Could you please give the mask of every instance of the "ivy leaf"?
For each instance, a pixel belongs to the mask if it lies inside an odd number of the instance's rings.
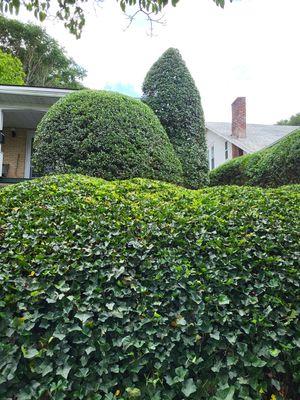
[[[257,357],[253,362],[252,360],[252,366],[259,368],[260,368],[264,367],[267,363],[267,362]]]
[[[217,331],[215,331],[212,333],[210,333],[210,337],[214,339],[219,341],[220,339],[220,332],[216,330]]]
[[[232,333],[230,333],[225,335],[224,335],[230,344],[235,344],[237,339],[237,335]]]
[[[67,379],[69,373],[72,368],[71,366],[67,365],[65,366],[59,367],[57,370],[57,375],[61,375],[63,378]]]
[[[271,356],[276,357],[280,354],[281,351],[280,350],[275,348],[276,349],[270,349],[269,352]]]
[[[42,371],[42,376],[45,376],[49,373],[53,371],[52,365],[50,364],[49,364],[45,366],[44,367]]]
[[[131,399],[135,399],[140,397],[141,396],[141,392],[139,388],[137,388],[127,387],[126,390],[127,394],[128,392],[128,397]]]
[[[91,347],[87,347],[85,350],[86,354],[88,355],[97,349],[94,348],[96,347],[89,346]]]
[[[225,389],[219,390],[218,391],[216,395],[213,399],[216,400],[232,400],[234,399],[235,389],[232,385],[231,387]]]
[[[39,351],[35,348],[27,348],[24,346],[23,345],[21,349],[24,357],[24,358],[31,359],[35,357],[39,354]]]
[[[196,392],[197,388],[194,383],[193,379],[191,378],[189,378],[184,384],[183,388],[181,390],[183,394],[187,397],[189,397],[192,393]]]
[[[113,302],[109,303],[107,303],[106,306],[109,310],[113,310],[113,309],[115,305],[115,303]]]
[[[218,297],[218,301],[219,305],[226,305],[230,303],[230,299],[225,295],[221,295]]]
[[[88,319],[92,317],[94,315],[91,313],[87,313],[79,312],[75,314],[75,318],[77,318],[83,323],[85,323]]]
[[[56,339],[63,340],[66,336],[67,335],[60,333],[55,333],[54,331],[53,336],[53,337],[58,338]]]

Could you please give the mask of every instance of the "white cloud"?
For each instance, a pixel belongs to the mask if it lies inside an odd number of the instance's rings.
[[[169,47],[177,47],[181,52],[192,74],[201,93],[206,119],[212,121],[230,121],[230,104],[238,96],[247,96],[248,121],[256,123],[273,123],[300,111],[300,85],[299,26],[300,0],[240,0],[226,6],[224,10],[217,7],[212,0],[181,0],[175,8],[168,7],[166,11],[167,26],[156,26],[154,38],[147,35],[148,27],[143,20],[139,19],[128,29],[124,31],[127,22],[116,3],[106,0],[101,8],[95,9],[90,6],[85,28],[81,40],[76,40],[58,23],[46,21],[47,31],[59,41],[76,61],[86,67],[88,74],[85,84],[92,88],[113,87],[117,84],[129,85],[139,93],[144,76],[154,61]]]

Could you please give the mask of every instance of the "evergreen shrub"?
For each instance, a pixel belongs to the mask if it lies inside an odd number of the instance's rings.
[[[58,173],[83,173],[87,175],[101,177],[109,180],[114,179],[125,179],[135,177],[142,177],[181,183],[182,168],[166,133],[152,110],[140,101],[114,92],[84,90],[67,95],[51,107],[38,126],[34,145],[35,149],[33,159],[35,173],[39,175]]]
[[[222,185],[243,185],[269,187],[276,187],[281,185],[294,184],[300,184],[300,130],[291,134],[276,144],[271,147],[255,153],[236,158],[225,163],[219,167],[211,171],[209,175],[211,186]]]
[[[156,61],[150,69],[145,78],[143,86],[143,101],[151,107],[160,120],[166,131],[182,164],[184,177],[184,186],[195,189],[204,186],[208,183],[208,163],[207,148],[205,136],[205,126],[200,94],[188,69],[178,50],[171,47]]]

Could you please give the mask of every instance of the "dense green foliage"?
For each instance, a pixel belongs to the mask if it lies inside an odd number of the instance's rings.
[[[19,21],[5,18],[0,15],[0,48],[4,51],[12,54],[20,59],[23,65],[26,76],[26,85],[72,88],[82,88],[80,81],[86,76],[86,71],[67,56],[64,49],[59,45],[57,41],[47,34],[45,30],[38,26],[28,23],[23,23]]]
[[[24,79],[25,75],[21,61],[17,57],[13,57],[11,54],[5,53],[0,49],[0,84],[7,84],[24,85]]]
[[[143,86],[143,101],[152,108],[160,120],[166,131],[183,166],[184,180],[185,187],[193,188],[199,188],[207,183],[208,169],[207,149],[205,137],[205,126],[203,113],[200,96],[198,89],[178,50],[171,47],[156,61],[149,71],[145,79]]]
[[[36,173],[41,174],[64,172],[78,172],[107,179],[141,177],[150,178],[180,183],[182,176],[182,169],[180,163],[164,130],[159,121],[150,108],[140,101],[117,93],[102,91],[87,91],[74,92],[65,97],[51,107],[38,126],[35,141],[35,151],[33,159]]]
[[[66,0],[62,1],[38,0],[0,0],[0,12],[18,13],[21,8],[34,13],[34,16],[42,22],[49,15],[55,15],[59,20],[63,21],[65,26],[71,33],[76,35],[76,37],[80,37],[82,29],[85,24],[85,11],[83,7],[87,0]],[[168,4],[175,6],[181,0],[118,0],[122,10],[125,12],[129,6],[137,6],[142,13],[147,14],[151,19],[151,14],[157,14]],[[219,6],[224,7],[225,3],[225,0],[212,0]],[[94,4],[99,4],[99,1],[94,0]],[[231,3],[234,0],[230,0]]]
[[[298,400],[300,396],[300,327],[299,323],[300,295],[299,243],[300,217],[299,209],[300,187],[296,185],[277,189],[222,187],[192,191],[167,184],[144,180],[106,182],[99,179],[80,176],[51,176],[2,189],[0,195],[1,250],[0,257],[0,399],[24,400],[111,400],[115,399],[180,400],[262,400]]]
[[[236,158],[227,162],[219,167],[211,171],[209,176],[211,185],[244,185],[268,187],[276,187],[282,185],[300,183],[300,129],[286,137],[276,144],[271,147],[255,153]]]
[[[287,125],[296,126],[300,126],[300,113],[296,113],[298,114],[293,115],[288,119],[282,120],[277,123],[279,125]]]

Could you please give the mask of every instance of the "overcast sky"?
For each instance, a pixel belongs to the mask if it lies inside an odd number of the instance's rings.
[[[87,69],[88,75],[84,83],[91,88],[100,89],[105,88],[122,91],[131,95],[140,95],[142,82],[147,71],[160,55],[169,47],[175,47],[179,49],[190,70],[200,92],[205,115],[207,121],[231,121],[231,103],[238,96],[247,96],[247,119],[249,123],[274,123],[300,111],[300,32],[299,28],[300,0],[236,0],[232,3],[227,2],[225,9],[218,8],[212,0],[180,0],[176,8],[168,7],[165,12],[166,26],[155,26],[154,37],[149,37],[149,25],[139,17],[128,30],[124,30],[128,22],[114,0],[104,0],[102,6],[97,8],[89,7],[86,24],[81,39],[77,40],[64,29],[60,23],[49,21],[43,24],[51,35],[55,37],[73,58]],[[18,19],[29,20],[24,15]]]

